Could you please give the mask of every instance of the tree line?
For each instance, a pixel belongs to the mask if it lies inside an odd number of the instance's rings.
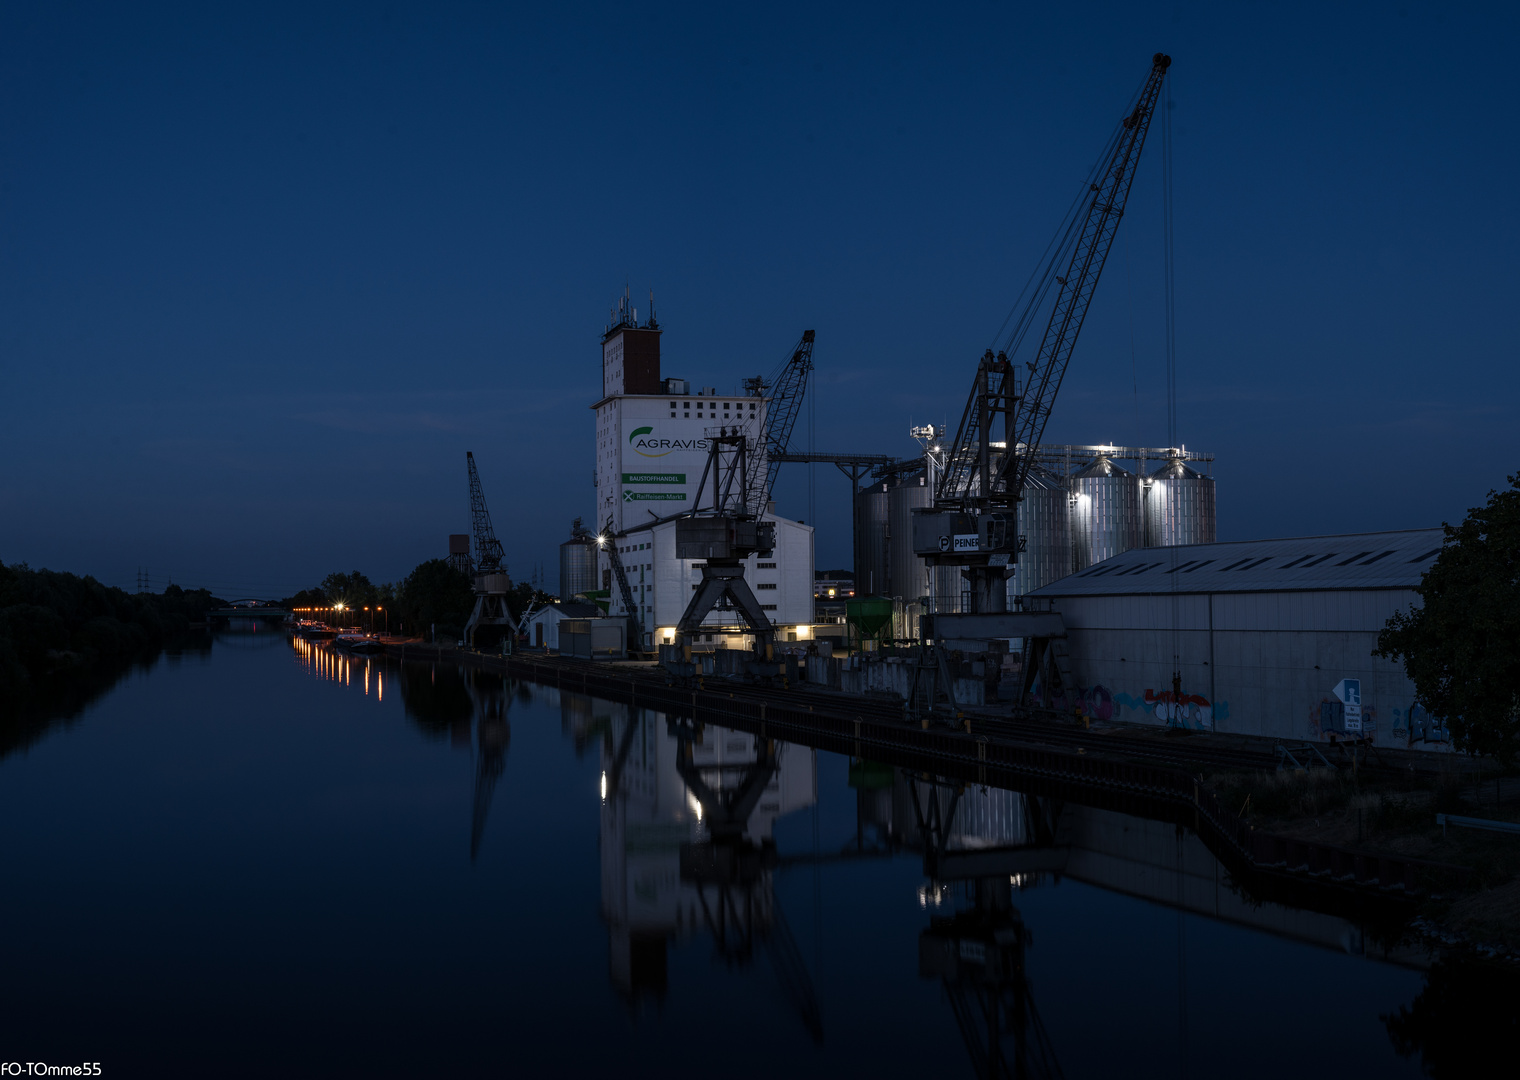
[[[7,697],[33,689],[53,676],[66,676],[82,669],[97,669],[125,664],[150,654],[189,632],[192,623],[205,622],[207,612],[226,603],[205,590],[187,590],[170,584],[162,594],[131,594],[86,576],[0,563],[0,687]]]

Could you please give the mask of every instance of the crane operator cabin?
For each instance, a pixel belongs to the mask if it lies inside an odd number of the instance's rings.
[[[676,517],[693,509],[710,453],[708,436],[720,429],[737,430],[749,436],[751,476],[768,472],[765,436],[770,399],[762,386],[751,380],[751,392],[720,395],[715,387],[692,388],[686,379],[662,377],[660,353],[661,330],[651,309],[643,324],[624,294],[603,335],[601,396],[594,404],[596,432],[595,523],[607,545],[596,555],[600,587],[611,591],[610,615],[633,615],[651,646],[674,641],[676,626],[702,579],[702,561],[676,558]],[[778,644],[811,638],[814,558],[812,526],[777,516],[768,502],[761,517],[775,526],[775,548],[768,556],[750,556],[744,563],[744,577],[775,629]],[[696,648],[748,648],[753,643],[735,611],[714,610],[704,619]],[[622,561],[637,611],[628,612],[620,589],[615,589],[609,550],[614,545]]]

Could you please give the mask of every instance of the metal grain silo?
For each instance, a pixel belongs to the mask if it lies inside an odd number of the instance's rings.
[[[888,518],[890,497],[886,483],[881,481],[855,495],[855,588],[857,597],[887,594],[889,570]]]
[[[1070,574],[1073,556],[1070,496],[1065,483],[1060,477],[1038,466],[1031,466],[1025,482],[1019,507],[1018,532],[1025,537],[1025,549],[1019,556],[1012,589],[1013,595],[1023,595]]]
[[[559,591],[562,599],[567,600],[576,595],[597,589],[598,548],[593,538],[586,537],[574,537],[560,545],[559,552],[560,573],[559,578]]]
[[[1145,543],[1149,546],[1172,546],[1215,542],[1217,533],[1216,491],[1214,478],[1191,469],[1176,455],[1148,476],[1144,497]]]
[[[1078,570],[1141,545],[1143,537],[1139,506],[1139,483],[1134,474],[1116,465],[1105,456],[1100,455],[1071,478],[1073,498],[1071,525],[1075,555],[1074,570]]]
[[[912,541],[913,529],[912,510],[932,505],[934,493],[923,472],[905,477],[889,487],[889,566],[887,587],[882,592],[909,601],[933,594],[925,562],[914,554]]]

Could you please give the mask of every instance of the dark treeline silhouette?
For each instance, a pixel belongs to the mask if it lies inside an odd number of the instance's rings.
[[[193,623],[204,623],[208,611],[225,603],[204,590],[187,590],[171,585],[161,594],[130,594],[119,588],[106,586],[93,578],[46,570],[31,570],[26,564],[0,565],[0,695],[11,699],[65,679],[72,681],[148,658],[169,642],[186,637]]]

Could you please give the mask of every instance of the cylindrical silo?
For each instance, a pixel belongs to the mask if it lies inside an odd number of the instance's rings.
[[[1216,495],[1214,478],[1191,469],[1176,455],[1149,476],[1144,495],[1145,538],[1147,546],[1172,546],[1215,542],[1217,530]]]
[[[887,594],[889,573],[888,518],[890,496],[886,482],[879,482],[855,495],[855,588],[857,597]]]
[[[1070,574],[1073,560],[1070,498],[1066,485],[1060,477],[1038,466],[1031,466],[1025,482],[1019,507],[1018,532],[1025,537],[1025,550],[1019,554],[1012,589],[1013,595],[1023,595]]]
[[[1143,535],[1139,510],[1139,484],[1135,475],[1116,465],[1105,456],[1100,455],[1072,477],[1071,488],[1074,497],[1071,524],[1075,556],[1073,570],[1079,570],[1141,545]]]
[[[572,535],[571,539],[561,544],[559,550],[560,571],[559,580],[559,592],[562,599],[567,601],[575,595],[597,589],[598,548],[593,538],[580,535]]]
[[[934,492],[923,472],[903,478],[889,487],[889,564],[887,589],[881,590],[886,594],[910,601],[933,593],[923,560],[915,555],[913,548],[913,509],[931,506]]]

